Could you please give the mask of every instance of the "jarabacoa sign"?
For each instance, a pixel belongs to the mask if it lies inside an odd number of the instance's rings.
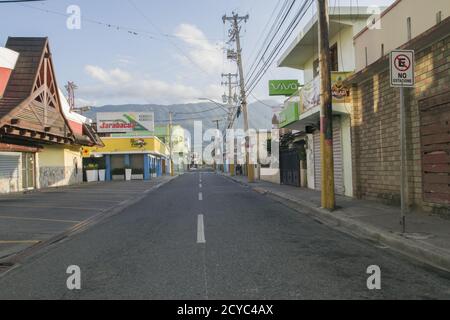
[[[123,133],[144,131],[154,131],[154,112],[145,112],[140,113],[136,112],[110,112],[108,113],[97,113],[97,131],[101,133]]]

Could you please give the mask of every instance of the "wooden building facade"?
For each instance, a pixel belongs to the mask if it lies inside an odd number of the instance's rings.
[[[74,133],[61,107],[61,101],[63,97],[59,94],[48,38],[11,38],[7,39],[6,48],[18,54],[18,58],[13,70],[7,79],[1,79],[7,84],[3,94],[0,98],[0,193],[11,192],[77,183],[82,181],[82,170],[81,149],[82,145],[94,145],[101,143],[87,123],[82,124],[84,128],[80,135]]]

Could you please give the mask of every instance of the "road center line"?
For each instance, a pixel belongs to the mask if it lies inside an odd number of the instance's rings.
[[[203,200],[203,196],[202,192],[199,192],[198,198],[199,196],[199,201],[202,201]]]
[[[198,244],[202,244],[206,243],[204,231],[204,217],[201,213],[199,216],[198,214],[198,219],[197,236],[197,242]]]
[[[199,188],[202,188],[202,183],[200,183],[199,186]]]

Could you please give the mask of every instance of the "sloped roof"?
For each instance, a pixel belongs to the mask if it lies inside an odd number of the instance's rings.
[[[16,98],[24,100],[32,93],[34,83],[41,59],[48,41],[48,38],[44,37],[39,38],[19,37],[9,37],[5,46],[7,48],[19,53],[19,58],[15,68],[12,73],[6,89],[3,98]]]
[[[45,47],[47,43],[47,38],[41,38],[9,37],[5,46],[7,48],[19,53],[19,57],[14,70],[11,75],[3,97],[0,100],[0,119],[11,111],[31,94],[36,76]]]
[[[43,86],[42,84],[43,70],[41,66],[41,62],[45,55],[51,55],[48,46],[48,37],[9,37],[5,46],[6,48],[19,53],[19,58],[14,69],[11,74],[4,95],[0,99],[0,120],[4,119],[16,108],[24,103],[34,92],[37,79],[40,79],[39,86]],[[64,97],[57,86],[52,64],[50,58],[50,66],[46,67],[51,71],[52,83],[56,92],[55,100],[58,105],[57,109],[68,130],[69,130],[73,136],[73,132],[67,122],[67,115],[73,120],[75,119],[86,127],[87,118],[70,114],[70,110],[64,110],[65,107],[61,97]],[[92,144],[103,145],[97,134],[89,128],[84,128],[82,136],[75,137],[76,143],[92,145]],[[45,133],[51,134],[54,132],[50,131]]]
[[[0,98],[0,119],[4,117],[6,115],[13,109],[23,101],[23,99],[21,98],[8,98],[2,97],[4,98]]]

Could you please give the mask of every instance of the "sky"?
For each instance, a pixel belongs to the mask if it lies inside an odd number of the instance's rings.
[[[236,72],[236,65],[226,59],[224,52],[227,44],[229,25],[223,25],[222,16],[234,12],[244,15],[249,13],[250,19],[241,27],[244,73],[248,72],[263,41],[267,28],[283,1],[279,0],[77,0],[48,0],[43,2],[0,4],[0,46],[4,45],[8,36],[45,36],[49,38],[58,84],[62,90],[67,81],[73,81],[79,86],[76,92],[77,106],[99,106],[109,104],[166,104],[198,102],[198,98],[207,98],[219,101],[227,88],[221,86],[221,73]],[[275,60],[248,100],[268,100],[268,79],[302,79],[301,71],[285,68],[278,68]],[[343,5],[361,6],[390,4],[394,0],[330,0],[330,5]],[[314,10],[312,6],[297,29],[292,33],[287,45],[299,34],[303,24],[313,17]],[[79,8],[81,23],[78,29],[77,19],[71,19]],[[298,0],[293,12],[304,1]]]

